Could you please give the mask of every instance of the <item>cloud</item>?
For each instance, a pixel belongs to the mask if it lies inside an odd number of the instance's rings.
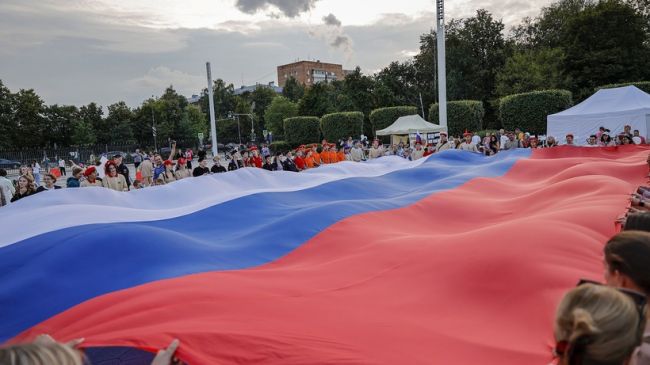
[[[165,66],[159,66],[150,69],[144,76],[138,77],[127,81],[127,86],[134,88],[138,88],[146,90],[154,89],[155,90],[162,90],[171,85],[180,93],[188,95],[201,89],[207,82],[203,76],[190,74],[177,70],[173,70]]]
[[[288,17],[293,18],[314,8],[315,5],[318,0],[237,0],[235,6],[241,11],[248,14],[254,14],[261,10],[265,10],[270,7],[276,8],[283,14]]]
[[[342,25],[341,21],[333,14],[331,13],[322,18],[324,23],[329,26],[341,27]]]

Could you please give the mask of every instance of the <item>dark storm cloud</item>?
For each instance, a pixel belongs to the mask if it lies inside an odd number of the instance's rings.
[[[288,17],[292,18],[297,16],[314,8],[315,5],[318,0],[237,0],[235,4],[238,9],[244,13],[253,14],[259,11],[267,9],[270,6],[277,8],[281,13]]]
[[[339,27],[342,25],[341,21],[333,14],[331,13],[324,17],[323,16],[323,21],[326,25]]]

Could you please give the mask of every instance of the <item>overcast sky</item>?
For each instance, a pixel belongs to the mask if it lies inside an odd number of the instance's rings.
[[[166,86],[172,84],[182,95],[198,94],[206,85],[205,62],[211,60],[214,78],[222,78],[236,86],[277,81],[276,66],[300,59],[318,59],[325,62],[342,63],[345,68],[361,67],[364,72],[372,74],[394,60],[403,60],[417,54],[419,35],[428,31],[434,24],[435,0],[406,0],[398,1],[372,0],[0,0],[0,78],[12,91],[33,88],[49,103],[84,105],[94,100],[104,106],[122,100],[135,107],[152,95],[160,95]],[[548,4],[549,0],[456,0],[447,2],[446,19],[471,16],[480,8],[488,9],[508,27],[518,24],[523,17],[537,15],[541,7]]]

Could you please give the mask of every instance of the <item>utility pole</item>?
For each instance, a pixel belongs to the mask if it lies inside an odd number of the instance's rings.
[[[422,117],[425,121],[426,120],[424,108],[422,98],[421,91],[419,94],[419,98],[421,106]]]
[[[444,0],[437,0],[437,15],[436,19],[437,25],[437,51],[438,79],[439,101],[438,100],[439,108],[439,125],[442,127],[447,127],[447,107],[446,84],[446,73],[445,50],[445,37],[444,4]]]
[[[212,148],[213,156],[217,156],[218,154],[217,139],[216,126],[214,105],[213,94],[213,83],[211,73],[211,67],[210,62],[206,62],[207,78],[208,86],[209,106],[211,129],[211,134]]]

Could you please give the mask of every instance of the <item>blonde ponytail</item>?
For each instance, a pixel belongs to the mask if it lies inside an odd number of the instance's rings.
[[[624,294],[612,288],[590,284],[586,284],[575,288],[568,292],[561,301],[556,314],[555,331],[555,337],[558,342],[567,341],[570,355],[602,364],[622,364],[632,353],[639,342],[639,334],[637,330],[640,320],[638,311],[633,301]],[[571,359],[567,357],[565,364],[571,365]]]

